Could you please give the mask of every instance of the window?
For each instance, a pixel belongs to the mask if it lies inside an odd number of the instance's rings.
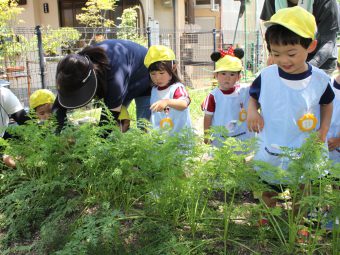
[[[76,15],[82,13],[82,8],[85,7],[86,0],[59,0],[60,22],[62,27],[79,27],[84,25],[78,23],[76,19]],[[121,22],[117,18],[122,15],[124,9],[138,5],[141,6],[140,1],[138,0],[121,0],[116,2],[115,11],[108,11],[105,16],[110,19],[115,21],[115,24],[119,24]],[[144,20],[140,16],[144,14],[137,8],[138,20]]]

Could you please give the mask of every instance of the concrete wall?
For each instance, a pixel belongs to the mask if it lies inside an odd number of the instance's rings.
[[[18,18],[24,20],[25,22],[20,24],[20,27],[27,27],[32,28],[36,26],[36,25],[47,26],[52,26],[50,27],[55,28],[59,27],[59,18],[58,5],[57,0],[27,0],[27,4],[25,5],[21,5],[20,7],[24,8],[24,10]],[[43,8],[43,3],[47,3],[49,6],[49,13],[44,13]]]
[[[209,8],[197,7],[196,5],[195,10],[195,21],[200,18],[210,18],[210,21],[213,17],[215,21],[215,22],[214,26],[209,29],[211,29],[215,28],[219,30],[221,27],[221,18],[220,11],[214,11]],[[203,29],[206,30],[206,28]]]
[[[38,6],[36,8],[38,11],[39,9],[40,23],[45,26],[49,25],[50,26],[53,28],[58,28],[60,23],[59,18],[58,4],[56,0],[37,0],[39,1],[34,0]],[[43,4],[46,3],[47,3],[49,7],[49,13],[44,13],[43,8]]]

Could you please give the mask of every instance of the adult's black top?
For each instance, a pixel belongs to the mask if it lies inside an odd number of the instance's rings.
[[[316,20],[317,27],[318,31],[316,37],[316,39],[318,42],[316,49],[313,53],[309,54],[307,61],[309,61],[311,64],[324,70],[334,69],[336,66],[337,52],[336,47],[336,35],[339,29],[338,18],[338,8],[336,0],[314,0],[313,7],[313,14]],[[275,12],[275,0],[265,0],[261,14],[260,18],[265,21],[269,20]],[[288,0],[288,7],[291,7],[297,5],[290,3]]]

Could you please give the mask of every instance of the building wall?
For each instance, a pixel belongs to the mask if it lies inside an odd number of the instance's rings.
[[[24,23],[20,23],[19,27],[31,27],[29,28],[35,27],[39,20],[39,16],[38,18],[39,12],[34,9],[36,9],[35,6],[36,2],[32,0],[28,0],[26,5],[22,5],[19,7],[22,7],[24,9],[22,13],[17,17],[25,22]]]
[[[58,4],[57,0],[37,0],[39,1],[34,0],[34,2],[37,2],[37,6],[38,5],[36,9],[39,10],[40,16],[40,22],[45,26],[49,25],[50,26],[53,28],[58,28],[60,23],[59,18]],[[49,7],[49,13],[44,13],[43,8],[43,4],[46,3],[47,3]]]
[[[237,28],[236,34],[236,38],[235,43],[240,40],[244,40],[245,33],[246,34],[251,37],[255,33],[260,30],[260,15],[262,8],[264,0],[254,0],[247,4],[246,3],[246,8],[244,13],[242,17],[238,20],[238,16],[240,5],[240,1],[228,0],[223,0],[222,17],[222,21],[221,28],[224,32],[224,41],[228,43],[232,43],[234,35],[236,28]]]
[[[174,25],[173,11],[173,7],[164,7],[161,2],[162,1],[154,1],[154,19],[158,21],[159,21],[160,29],[173,29]]]
[[[219,30],[221,27],[221,18],[220,11],[213,11],[209,8],[196,7],[195,10],[195,20],[202,18],[214,18],[215,22],[214,27],[213,27],[209,29],[215,28]],[[204,29],[205,31],[205,28]]]
[[[18,18],[24,20],[25,22],[20,24],[20,27],[25,27],[32,28],[36,26],[36,25],[45,26],[52,26],[50,27],[55,28],[59,27],[59,18],[58,5],[57,0],[27,0],[27,4],[25,5],[19,6],[25,9],[24,10],[21,14],[20,14]],[[47,3],[49,6],[49,13],[44,13],[43,7],[43,3]]]

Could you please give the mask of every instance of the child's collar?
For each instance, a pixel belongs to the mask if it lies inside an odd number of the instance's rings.
[[[308,63],[307,62],[308,67],[306,71],[298,74],[291,74],[284,71],[279,67],[278,68],[279,76],[284,79],[289,80],[302,80],[307,78],[308,77],[312,74],[312,66]]]
[[[235,91],[238,86],[238,85],[235,84],[234,87],[230,88],[231,89],[224,90],[220,88],[219,88],[222,93],[225,94],[231,94]]]

